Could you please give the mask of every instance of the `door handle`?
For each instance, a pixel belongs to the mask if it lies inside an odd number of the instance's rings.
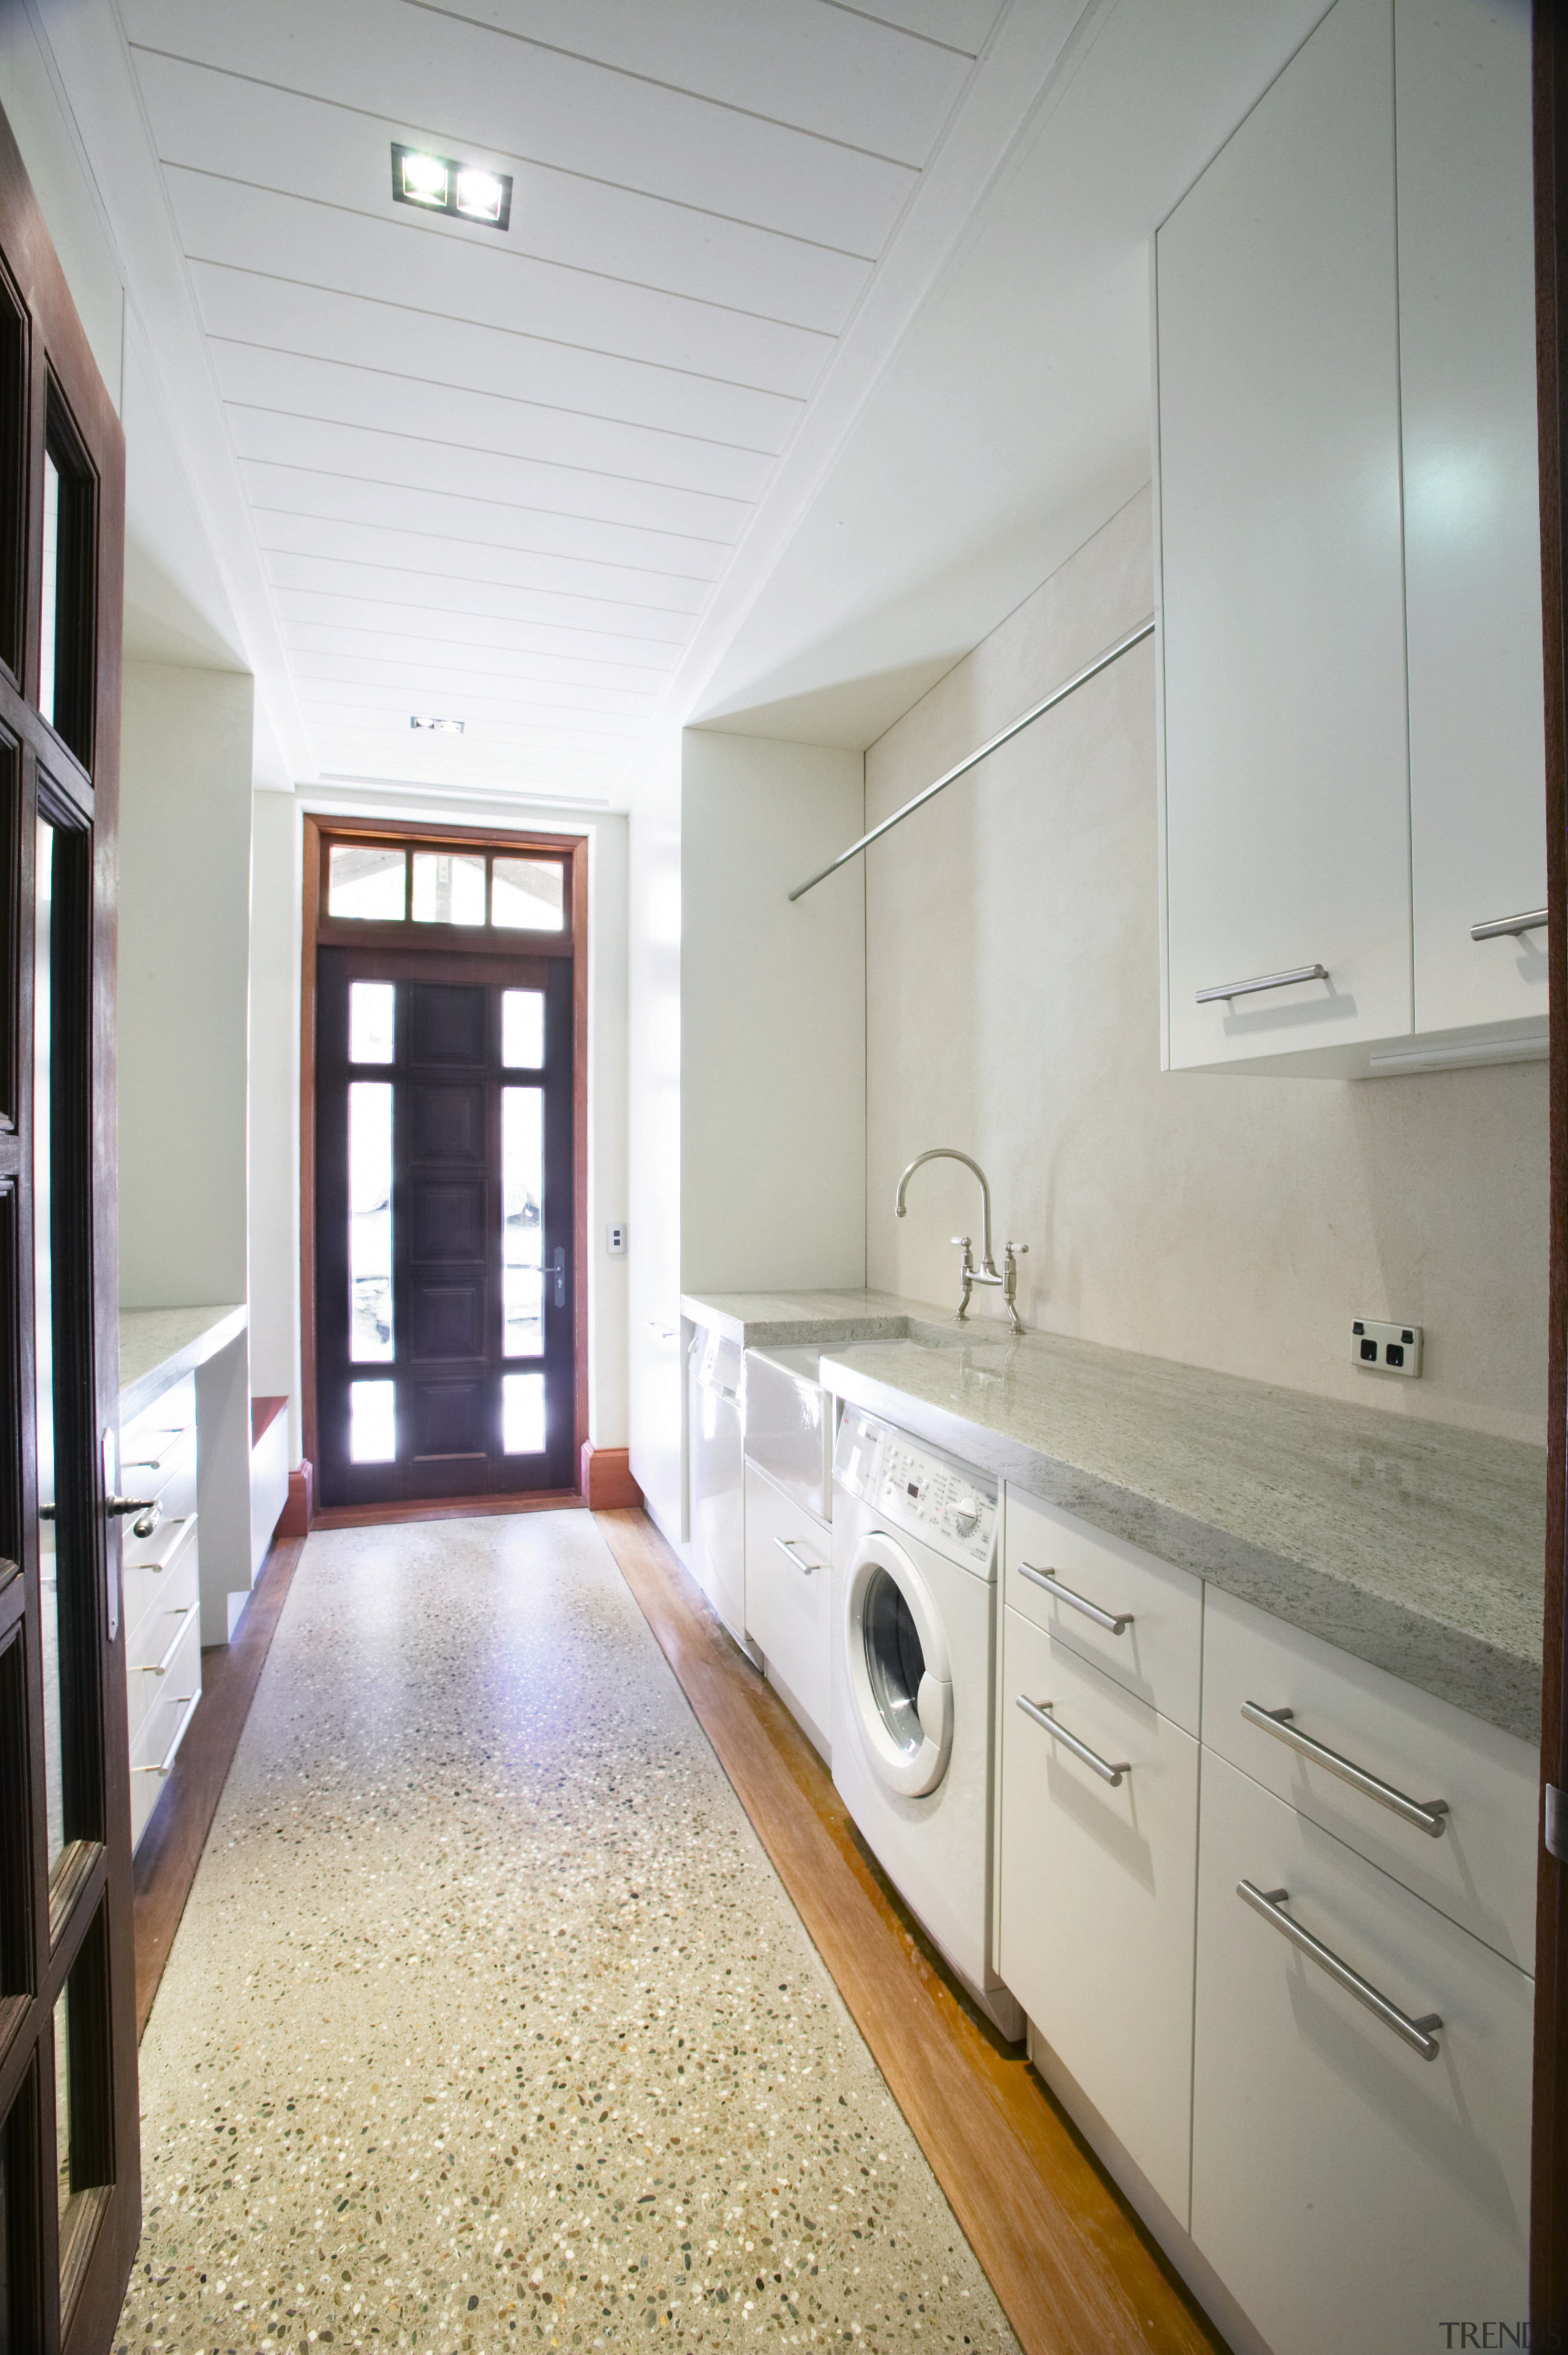
[[[554,1305],[557,1309],[565,1307],[567,1289],[566,1254],[564,1247],[557,1247],[554,1254],[553,1266],[554,1288]]]

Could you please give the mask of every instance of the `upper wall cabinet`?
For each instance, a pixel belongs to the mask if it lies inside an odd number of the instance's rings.
[[[1163,740],[1166,1045],[1171,1068],[1245,1067],[1352,1075],[1539,1051],[1545,1042],[1544,932],[1473,938],[1473,928],[1540,911],[1545,893],[1528,9],[1500,0],[1340,0],[1157,234],[1155,277]]]

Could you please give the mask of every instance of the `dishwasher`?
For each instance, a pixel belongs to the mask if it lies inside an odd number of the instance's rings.
[[[745,1367],[741,1347],[716,1328],[696,1328],[689,1350],[689,1419],[690,1541],[693,1566],[700,1585],[735,1640],[749,1651],[746,1643],[743,1454]]]

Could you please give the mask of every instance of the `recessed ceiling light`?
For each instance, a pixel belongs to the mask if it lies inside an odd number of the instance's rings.
[[[513,182],[511,176],[495,173],[482,165],[467,164],[394,142],[391,146],[393,198],[506,230],[509,225]]]
[[[464,732],[465,724],[462,719],[440,717],[411,715],[409,723],[412,730],[461,734]]]

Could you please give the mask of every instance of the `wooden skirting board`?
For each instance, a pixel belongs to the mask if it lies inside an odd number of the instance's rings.
[[[640,1508],[643,1502],[641,1490],[630,1472],[628,1448],[598,1447],[591,1441],[582,1444],[580,1489],[588,1507],[594,1511]]]
[[[597,1516],[615,1558],[1007,2313],[1026,2355],[1223,2355],[1224,2346],[1022,2057],[1002,2043],[958,1990],[863,1850],[823,1764],[780,1701],[740,1655],[644,1512],[622,1510]]]

